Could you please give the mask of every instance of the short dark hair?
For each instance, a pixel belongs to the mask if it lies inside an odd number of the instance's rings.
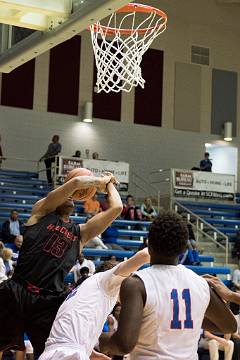
[[[128,200],[130,198],[134,198],[133,195],[129,194],[128,196],[127,194],[126,200]]]
[[[204,156],[210,156],[209,153],[210,152],[205,152]]]
[[[85,273],[89,273],[90,271],[88,267],[85,266],[80,269],[80,274],[83,275]]]
[[[149,230],[149,246],[156,256],[157,255],[169,258],[176,257],[185,251],[189,235],[188,233],[187,222],[179,215],[171,211],[161,211],[151,224]]]

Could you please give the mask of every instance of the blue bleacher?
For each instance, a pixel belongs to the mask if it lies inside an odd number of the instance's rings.
[[[201,202],[195,201],[197,202],[185,201],[179,201],[182,205],[188,208],[192,207],[196,208],[215,209],[221,209],[234,211],[239,210],[239,214],[240,212],[240,205],[233,204],[217,203],[211,203]]]
[[[128,258],[134,255],[136,251],[119,250],[95,249],[85,247],[83,250],[83,254],[86,256],[89,256],[94,257],[92,256],[101,257],[106,257],[115,256],[119,259],[121,259]],[[210,256],[201,256],[200,254],[199,258],[201,262],[214,262],[214,257]],[[129,243],[131,242],[130,240]]]
[[[11,178],[38,178],[38,173],[36,172],[21,171],[11,170],[7,170],[1,169],[0,172],[0,176],[7,176],[7,177],[11,176]]]
[[[2,187],[3,185],[4,187],[5,183],[10,184],[21,184],[25,186],[26,186],[30,185],[35,187],[38,186],[43,186],[47,188],[48,186],[46,181],[45,180],[31,179],[12,179],[1,177],[1,172],[0,174],[0,183]]]
[[[114,226],[133,226],[137,225],[145,227],[149,227],[151,223],[152,222],[146,221],[138,221],[126,220],[122,220],[118,219],[120,220],[115,220],[114,222]]]
[[[16,209],[20,210],[18,209],[25,210],[32,210],[32,204],[13,203],[1,202],[0,204],[0,208]]]
[[[229,228],[232,224],[232,226],[240,226],[240,220],[230,219],[217,219],[213,218],[211,219],[206,219],[207,222],[213,225],[219,225],[219,224],[223,225],[227,225]]]
[[[216,216],[217,217],[222,217],[235,218],[235,217],[239,218],[240,216],[240,212],[233,211],[229,212],[225,211],[218,211],[204,210],[194,209],[188,208],[191,210],[196,214],[200,216],[212,217]]]
[[[42,196],[45,196],[49,190],[46,190],[46,188],[40,189],[41,188],[36,188],[32,187],[32,188],[9,186],[0,186],[0,192],[4,193],[7,192],[22,193],[30,193],[34,195],[34,194],[38,194]]]
[[[187,268],[188,268],[195,272],[199,275],[211,274],[224,275],[228,275],[232,272],[231,271],[229,268],[219,267],[214,267],[196,266],[187,266]],[[65,283],[74,283],[74,276],[72,272],[71,272],[64,278]],[[225,285],[229,285],[230,280],[224,280]],[[101,262],[97,261],[96,263],[97,267]],[[149,265],[146,265],[141,268],[144,268],[149,267]]]
[[[199,275],[209,274],[226,275],[231,274],[231,269],[226,267],[213,267],[197,266],[193,266],[187,265],[187,267],[195,272]]]

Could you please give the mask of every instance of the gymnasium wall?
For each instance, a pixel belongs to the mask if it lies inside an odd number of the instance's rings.
[[[239,36],[239,23],[235,6],[221,6],[207,0],[182,1],[152,0],[147,2],[166,11],[169,18],[168,29],[153,43],[153,51],[149,53],[144,63],[144,75],[151,80],[146,84],[148,96],[144,97],[144,92],[138,90],[117,95],[101,96],[94,93],[94,62],[89,33],[85,30],[79,38],[72,41],[71,52],[64,45],[37,58],[29,71],[29,80],[21,80],[23,91],[17,87],[21,98],[26,92],[28,101],[26,106],[19,105],[14,85],[7,80],[7,75],[0,76],[0,92],[1,100],[0,113],[0,130],[2,134],[4,152],[9,156],[17,156],[36,159],[44,152],[52,134],[59,133],[64,148],[63,152],[70,155],[78,148],[82,151],[87,148],[99,152],[102,158],[129,161],[133,169],[141,175],[159,168],[178,167],[187,168],[198,164],[204,150],[204,143],[221,138],[221,130],[223,121],[233,121],[236,131],[236,136],[240,136],[240,120],[237,105],[240,101],[239,82],[240,63]],[[228,109],[229,103],[222,102],[223,110],[228,118],[213,116],[213,110],[217,105],[215,100],[216,96],[212,79],[213,70],[218,73],[223,70],[233,75],[234,81],[225,80],[232,92],[230,112]],[[196,45],[210,48],[210,66],[191,64],[191,45]],[[93,125],[80,124],[83,103],[94,100],[94,113],[96,118]],[[151,65],[151,56],[156,57],[154,71],[156,75],[153,79],[148,71]],[[57,82],[56,92],[52,87],[54,78]],[[6,86],[8,90],[8,102],[6,102]],[[68,83],[68,78],[72,78],[72,83]],[[58,50],[62,55],[55,56]],[[11,96],[11,85],[14,97]],[[145,111],[145,116],[139,116]],[[21,167],[21,163],[14,166]],[[147,125],[141,125],[145,121]]]
[[[84,150],[97,151],[102,159],[125,161],[130,162],[130,170],[145,178],[149,183],[165,179],[166,174],[162,177],[150,173],[160,168],[166,169],[172,167],[189,168],[198,165],[204,151],[204,144],[218,138],[207,134],[203,138],[202,134],[195,132],[185,132],[172,129],[132,124],[125,122],[119,122],[95,119],[93,125],[80,122],[73,116],[67,116],[60,114],[38,112],[29,110],[21,110],[2,106],[0,112],[3,149],[9,156],[37,160],[44,153],[53,134],[59,134],[63,149],[63,154],[71,156],[77,148],[84,154]],[[33,164],[21,161],[15,162],[11,160],[5,166],[21,169],[33,169]],[[167,188],[164,182],[157,185],[164,193]]]

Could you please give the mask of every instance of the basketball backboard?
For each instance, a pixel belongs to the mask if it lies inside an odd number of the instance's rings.
[[[106,17],[116,10],[129,2],[129,0],[50,0],[46,1],[36,0],[0,0],[0,72],[8,73],[19,66],[61,43],[71,38],[85,29],[91,24]]]

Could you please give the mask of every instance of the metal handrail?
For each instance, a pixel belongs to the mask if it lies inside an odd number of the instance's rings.
[[[177,213],[178,211],[178,207],[179,207],[196,219],[196,224],[192,223],[189,218],[188,221],[192,225],[197,228],[197,235],[198,237],[198,232],[202,233],[204,235],[220,247],[225,250],[225,260],[226,264],[228,264],[229,252],[229,239],[227,235],[226,235],[210,224],[202,218],[193,212],[177,201],[175,200],[174,205],[175,203],[175,209]],[[214,236],[210,235],[201,228],[201,223],[205,225],[207,227],[214,231]],[[225,246],[221,244],[221,243],[217,241],[217,237],[218,235],[224,238],[226,242],[225,241]],[[198,239],[197,237],[197,241],[198,243]]]
[[[5,156],[0,157],[0,160],[5,161],[11,160],[23,162],[34,163],[36,165],[36,169],[31,171],[34,171],[38,173],[39,173],[39,161],[37,160],[23,158],[19,157],[15,157],[7,156],[3,155]],[[2,167],[0,166],[1,169],[4,169],[5,167],[6,166]],[[10,168],[9,170],[11,170]],[[15,170],[14,168],[13,170]]]
[[[132,183],[140,189],[144,191],[145,193],[149,193],[138,184],[137,183],[134,178],[135,177],[139,179],[145,184],[147,185],[145,186],[152,188],[153,191],[154,189],[154,192],[158,192],[158,189],[142,177],[136,173],[134,172],[132,172]]]
[[[0,158],[5,161],[6,160],[16,160],[21,161],[32,162],[37,163],[38,161],[39,160],[34,160],[23,158],[11,157],[5,156],[4,156],[0,157]]]
[[[134,172],[132,172],[132,175],[138,178],[148,186],[150,186],[154,191],[158,191],[158,189],[154,186],[150,184],[152,183],[150,183],[141,176]]]

